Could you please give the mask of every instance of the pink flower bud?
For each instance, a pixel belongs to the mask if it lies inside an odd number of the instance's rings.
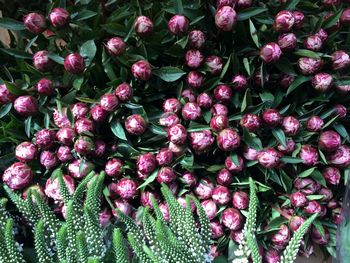
[[[246,90],[248,86],[248,82],[247,78],[243,75],[236,75],[232,78],[231,82],[233,85],[233,89],[240,92],[240,91],[244,91]]]
[[[40,162],[45,168],[47,170],[51,169],[58,165],[59,161],[56,155],[53,153],[49,151],[42,151],[40,157]]]
[[[271,236],[271,240],[274,244],[278,246],[283,247],[289,242],[290,236],[290,232],[287,226],[285,225],[281,225],[279,230]]]
[[[171,34],[176,35],[180,35],[186,33],[188,29],[189,24],[189,20],[184,16],[180,15],[175,15],[169,20],[168,24],[168,28]]]
[[[57,131],[56,137],[59,142],[65,145],[72,145],[73,143],[73,139],[74,139],[76,135],[75,131],[71,128],[62,128]]]
[[[277,110],[273,109],[268,109],[264,111],[262,115],[262,119],[265,125],[269,126],[270,127],[275,127],[281,124],[283,120],[283,118],[279,112]]]
[[[311,179],[307,178],[297,178],[294,182],[294,187],[299,190],[303,193],[307,195],[311,195],[318,191],[320,189],[320,185],[318,183]]]
[[[214,115],[210,121],[210,126],[212,130],[218,132],[222,130],[227,128],[229,125],[229,121],[227,116],[221,115],[216,115],[215,117]]]
[[[248,113],[243,115],[240,122],[241,126],[245,127],[249,132],[253,132],[257,131],[260,127],[261,125],[261,121],[258,115]]]
[[[328,156],[328,160],[327,158],[329,164],[337,166],[337,167],[344,168],[350,165],[350,149],[348,146],[344,145],[340,145],[338,149],[335,152]]]
[[[251,7],[252,3],[252,0],[237,0],[236,6],[238,10],[241,10]]]
[[[305,48],[314,51],[319,51],[322,47],[323,42],[321,38],[316,35],[313,35],[306,38],[303,44]]]
[[[238,230],[242,228],[243,226],[243,221],[244,221],[243,217],[239,211],[233,208],[229,208],[225,209],[222,215],[222,222],[224,226],[231,230]]]
[[[317,132],[321,130],[323,125],[324,125],[324,121],[318,116],[312,116],[307,120],[306,125],[306,127],[308,131]]]
[[[344,105],[338,104],[334,106],[334,113],[340,117],[338,118],[342,118],[346,117],[347,113],[347,109]]]
[[[341,1],[339,0],[323,0],[322,3],[324,7],[328,7],[329,8],[339,6]]]
[[[108,161],[105,165],[105,169],[104,169],[106,174],[111,177],[119,177],[122,173],[122,169],[123,165],[122,161],[116,158],[115,158],[108,160]]]
[[[265,72],[263,75],[259,69],[256,69],[254,73],[253,74],[253,78],[252,76],[253,82],[253,84],[258,87],[262,87],[262,83],[267,83],[269,80],[270,76],[268,72]]]
[[[190,89],[185,89],[181,94],[182,99],[186,102],[195,102],[196,100],[196,94]]]
[[[137,160],[137,170],[144,174],[149,174],[154,171],[154,170],[156,166],[156,158],[150,153],[146,153],[141,155],[140,155]]]
[[[236,191],[238,192],[234,192],[232,196],[232,203],[233,207],[240,210],[244,210],[248,208],[249,202],[249,197],[247,193],[242,191]]]
[[[156,156],[156,159],[159,166],[163,166],[171,164],[171,163],[173,159],[173,155],[172,151],[167,148],[162,148],[164,149],[160,149]]]
[[[182,109],[182,117],[187,121],[193,121],[197,119],[201,116],[201,109],[197,103],[195,103],[189,102],[185,104]]]
[[[278,44],[274,43],[275,42],[270,42],[262,47],[260,51],[260,58],[266,63],[274,63],[278,61],[282,53],[282,52]]]
[[[321,28],[315,35],[319,37],[322,41],[323,42],[325,42],[328,38],[328,34],[325,30]]]
[[[345,51],[341,50],[337,51],[336,51],[331,55],[332,63],[332,68],[335,70],[340,70],[345,68],[349,66],[350,64],[350,57]]]
[[[103,109],[109,112],[111,112],[115,110],[119,104],[118,98],[113,94],[111,93],[105,93],[100,99],[100,105],[102,108]]]
[[[201,206],[202,206],[209,220],[210,220],[214,219],[218,210],[217,209],[216,203],[213,200],[209,199],[201,202]]]
[[[218,104],[214,104],[211,110],[212,115],[214,116],[218,115],[222,115],[227,116],[228,114],[228,110],[227,106],[223,105],[224,104],[216,103]]]
[[[178,197],[177,200],[180,205],[184,208],[188,207],[187,206],[186,198],[184,197]],[[192,199],[190,199],[190,207],[192,212],[195,212],[196,208],[196,207]]]
[[[339,169],[338,169],[334,167],[328,167],[324,169],[322,173],[323,177],[324,177],[328,184],[333,185],[338,185],[340,183],[341,175]]]
[[[281,77],[283,78],[281,78],[279,83],[281,86],[282,87],[286,89],[289,88],[290,85],[294,82],[295,78],[296,77],[292,75],[288,75],[286,74]]]
[[[94,149],[94,144],[93,140],[89,137],[85,136],[80,136],[75,142],[74,147],[75,151],[80,154],[83,155],[87,155],[92,153]]]
[[[10,188],[13,190],[20,190],[26,187],[31,184],[33,178],[33,174],[30,168],[26,163],[16,162],[6,169],[3,174],[2,179],[5,184]]]
[[[55,8],[50,12],[49,17],[50,21],[53,27],[60,28],[61,28],[67,25],[70,21],[70,14],[66,9],[62,8]]]
[[[300,216],[294,216],[290,219],[289,226],[291,231],[294,232],[298,230],[301,225],[305,222],[305,219]]]
[[[257,157],[259,153],[259,151],[253,148],[246,145],[245,145],[242,152],[243,152],[243,154],[244,158],[250,161],[254,161],[257,160]]]
[[[134,114],[130,116],[125,120],[125,128],[129,134],[134,135],[140,136],[141,135],[145,132],[147,128],[147,124],[143,117],[142,116],[137,114]]]
[[[106,152],[106,146],[107,146],[105,142],[101,140],[96,140],[95,143],[95,149],[93,153],[94,156],[100,158],[104,156]]]
[[[196,195],[196,197],[202,200],[205,200],[211,198],[212,194],[212,191],[214,187],[213,183],[207,179],[202,179],[197,186],[194,191]]]
[[[53,130],[45,129],[41,129],[43,130],[39,130],[36,135],[36,143],[38,147],[44,150],[51,148],[54,145],[56,134]]]
[[[316,201],[309,201],[305,207],[304,206],[303,212],[306,213],[310,214],[319,213],[321,212],[321,208],[320,204]]]
[[[193,186],[194,188],[197,184],[197,180],[198,181],[196,176],[192,173],[190,172],[186,172],[182,174],[180,179],[182,183],[183,182],[186,186],[187,185],[192,188]]]
[[[290,195],[290,202],[292,206],[297,207],[302,207],[306,205],[308,201],[305,195],[301,192],[295,192]]]
[[[219,221],[212,221],[211,223],[210,221],[211,234],[211,238],[213,239],[217,239],[223,236],[224,235],[224,231],[223,226]]]
[[[134,26],[135,32],[139,35],[143,37],[144,37],[152,33],[153,31],[153,23],[150,18],[149,18],[145,16],[139,16],[135,21]]]
[[[124,199],[128,199],[127,200],[131,199],[135,197],[137,193],[137,184],[132,180],[127,178],[123,178],[117,183],[116,190],[118,195]]]
[[[97,122],[102,122],[106,120],[108,116],[108,112],[100,105],[96,105],[91,108],[90,113],[93,120]]]
[[[166,222],[170,222],[170,214],[168,206],[166,203],[163,203],[159,205],[159,208],[163,216],[163,217]]]
[[[206,37],[204,33],[202,31],[198,30],[192,30],[188,35],[188,41],[189,45],[193,48],[199,49],[203,47],[205,43],[206,39]]]
[[[287,32],[291,30],[294,25],[295,21],[295,19],[293,13],[289,11],[285,10],[281,11],[275,16],[274,25],[273,23],[274,29],[278,32]]]
[[[199,50],[191,49],[186,52],[185,59],[186,65],[190,68],[195,69],[199,67],[200,67],[204,60],[204,56],[203,55]]]
[[[228,6],[224,6],[222,7],[216,11],[215,18],[215,23],[217,28],[224,31],[231,31],[236,23],[237,21],[237,15],[235,11],[232,7]]]
[[[308,166],[313,166],[317,164],[318,162],[319,155],[317,149],[313,147],[310,145],[303,145],[301,148],[299,155],[299,159],[300,157],[302,159],[304,164]]]
[[[331,75],[327,73],[317,73],[312,79],[312,86],[318,91],[323,92],[327,91],[331,88],[333,81],[332,75]]]
[[[200,94],[197,97],[197,104],[202,108],[207,109],[211,108],[211,107],[213,103],[212,97],[208,94],[204,92]]]
[[[114,205],[117,209],[118,209],[124,214],[128,216],[130,216],[132,211],[132,207],[128,201],[121,199],[117,199],[113,201]],[[119,217],[118,216],[113,210],[112,212],[115,217]]]
[[[5,84],[0,84],[0,104],[6,104],[12,102],[16,99],[16,95],[12,94],[7,88]]]
[[[340,135],[336,132],[331,130],[323,132],[322,132],[319,138],[318,145],[320,149],[325,151],[328,152],[332,152],[338,149],[341,144],[341,139]]]
[[[267,148],[267,149],[260,151],[257,157],[259,164],[268,169],[277,167],[280,163],[280,161],[281,153],[276,150],[272,148]]]
[[[207,152],[211,147],[214,141],[213,135],[212,134],[210,130],[205,130],[203,131],[193,132],[189,133],[189,139],[191,146],[197,154],[199,154]]]
[[[264,262],[267,263],[279,263],[280,261],[280,254],[282,254],[278,251],[274,249],[270,249],[266,251],[264,256],[263,259],[264,257]]]
[[[243,242],[244,238],[244,236],[243,229],[239,229],[241,230],[234,231],[230,231],[230,238],[235,242],[238,244],[241,244]]]
[[[327,188],[322,187],[319,191],[318,194],[319,192],[319,194],[324,196],[321,200],[326,202],[330,201],[333,197],[333,194],[331,190]],[[340,180],[340,177],[339,178]]]
[[[29,142],[23,142],[17,146],[15,152],[16,157],[19,161],[24,162],[28,162],[34,160],[36,157],[38,152],[36,147],[33,143]]]
[[[60,192],[60,188],[58,178],[52,179],[53,178],[49,178],[46,182],[45,188],[45,192],[46,196],[53,199],[58,202],[63,201],[63,198]],[[69,194],[73,194],[75,190],[75,183],[72,177],[71,177],[67,175],[63,175],[63,180],[68,189]]]
[[[57,158],[62,162],[67,162],[73,160],[74,157],[73,156],[71,152],[71,148],[68,146],[60,146],[57,151]]]
[[[203,75],[199,72],[195,71],[190,71],[192,72],[189,72],[186,78],[186,81],[189,86],[193,88],[199,88],[203,85],[204,79]]]
[[[237,1],[235,0],[217,0],[216,2],[216,6],[217,10],[224,6],[227,6],[234,7]]]
[[[205,63],[206,67],[210,74],[211,73],[213,75],[217,75],[221,72],[223,67],[223,63],[221,58],[217,56],[208,56],[207,58],[206,56]]]
[[[74,160],[74,161],[68,165],[68,169],[69,173],[73,178],[80,179],[84,177],[89,173],[95,168],[94,164],[88,161],[80,159]]]
[[[232,173],[241,173],[244,168],[244,163],[243,159],[239,156],[238,157],[238,165],[233,161],[231,156],[228,156],[225,160],[225,165],[226,169],[227,169]]]
[[[341,210],[339,207],[338,209],[332,210],[332,220],[334,224],[339,225],[342,223],[343,219],[343,217],[341,215]]]
[[[278,42],[277,40],[278,45],[283,52],[288,52],[292,51],[296,48],[297,44],[297,39],[295,34],[293,33],[284,33],[278,37]]]
[[[226,85],[218,85],[214,90],[214,94],[215,98],[219,101],[228,102],[231,100],[233,93],[232,95],[232,90],[230,86]]]
[[[86,103],[78,102],[80,103],[76,103],[71,106],[71,111],[75,120],[77,120],[81,118],[86,118],[88,111],[89,113],[89,108]]]
[[[292,116],[288,116],[283,118],[282,127],[285,134],[289,136],[295,136],[299,130],[300,126],[300,124],[298,120],[294,117]]]
[[[164,183],[168,184],[176,180],[176,175],[172,168],[168,167],[161,167],[157,174],[157,180],[159,184]]]
[[[319,245],[326,245],[329,241],[330,237],[328,229],[322,226],[324,230],[324,235],[322,234],[321,233],[317,228],[313,226],[311,229],[311,238],[313,242]]]
[[[174,125],[169,128],[167,134],[169,142],[170,141],[173,143],[181,145],[184,144],[187,138],[187,132],[186,128],[182,125],[181,124],[178,124]]]
[[[158,204],[160,202],[158,194],[155,192],[147,191],[145,191],[141,193],[141,197],[140,199],[142,206],[147,207],[153,208],[153,205],[151,200],[152,196]]]
[[[35,98],[31,96],[19,96],[14,102],[14,107],[17,113],[23,116],[32,116],[38,112],[38,104]]]
[[[301,57],[303,58],[299,58],[298,63],[298,67],[301,73],[305,75],[315,74],[317,72],[322,68],[323,63],[321,59],[305,57]]]
[[[46,95],[48,96],[53,94],[54,92],[53,84],[51,80],[43,78],[44,79],[39,80],[36,85],[37,90],[39,94]]]
[[[79,134],[93,133],[95,128],[94,129],[94,124],[90,119],[84,118],[80,118],[80,119],[76,121],[74,125],[75,131]]]
[[[285,146],[281,144],[278,145],[277,149],[284,154],[290,154],[294,151],[296,147],[295,143],[292,139],[288,138],[286,141],[286,145]]]
[[[139,61],[133,64],[131,68],[132,75],[137,79],[139,79],[145,81],[149,80],[151,78],[152,74],[152,70],[151,66],[148,61],[144,60],[139,60]]]
[[[159,124],[163,126],[170,127],[172,126],[180,123],[180,119],[179,118],[175,113],[167,112],[162,115],[159,120]]]
[[[44,16],[40,14],[36,13],[33,12],[26,15],[25,15],[23,19],[24,25],[29,31],[35,34],[39,34],[46,30],[46,21]]]
[[[85,62],[83,57],[78,53],[73,53],[68,55],[67,55],[64,60],[64,66],[65,70],[73,74],[82,74],[85,69]]]
[[[230,191],[227,187],[218,185],[220,186],[215,187],[212,191],[212,197],[213,201],[219,205],[224,205],[228,204],[231,200],[231,195]]]
[[[294,11],[292,12],[294,19],[294,23],[293,27],[296,29],[298,29],[302,27],[304,22],[304,19],[305,17],[303,13],[298,11]]]
[[[106,48],[109,54],[113,56],[120,56],[125,51],[126,47],[126,43],[121,38],[117,37],[112,37],[114,38],[109,39],[107,43],[106,44]]]
[[[99,219],[100,225],[104,228],[109,225],[111,217],[111,212],[106,208],[104,208],[99,214]]]
[[[124,102],[127,101],[131,100],[133,96],[133,90],[131,86],[127,83],[125,82],[117,86],[115,93],[119,100]]]
[[[222,169],[217,173],[216,178],[217,183],[220,185],[228,186],[229,185],[233,182],[233,177],[229,170],[225,169]]]
[[[177,114],[178,113],[181,111],[181,106],[182,108],[180,101],[175,98],[168,98],[170,99],[166,99],[163,103],[163,111],[166,112],[172,112]]]
[[[348,9],[344,9],[340,18],[340,21],[343,26],[349,26],[350,24],[350,8],[346,8]]]
[[[239,134],[234,130],[230,128],[229,128],[222,130],[217,136],[217,144],[220,149],[224,151],[232,151],[238,148],[241,140]]]

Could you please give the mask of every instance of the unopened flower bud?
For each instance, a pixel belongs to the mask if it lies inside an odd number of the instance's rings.
[[[175,15],[169,20],[168,24],[168,28],[171,34],[176,35],[180,35],[186,33],[188,29],[189,24],[189,20],[184,16],[180,15]]]
[[[232,7],[228,6],[224,6],[222,7],[216,11],[215,18],[215,23],[217,28],[224,31],[231,31],[236,23],[237,21],[237,15],[235,11]]]
[[[67,55],[64,60],[64,66],[65,70],[73,74],[82,74],[85,69],[85,62],[83,57],[78,53],[73,53],[68,55]]]

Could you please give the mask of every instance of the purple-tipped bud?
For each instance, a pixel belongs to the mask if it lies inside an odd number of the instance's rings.
[[[278,39],[277,43],[280,48],[283,52],[288,52],[292,51],[296,48],[297,44],[297,39],[295,34],[293,33],[284,33],[278,37]]]
[[[261,122],[260,117],[254,114],[248,113],[243,115],[240,122],[241,126],[245,127],[249,132],[253,132],[257,131],[260,127],[261,126]]]
[[[310,35],[312,36],[307,37],[304,42],[303,44],[305,48],[314,51],[318,51],[322,48],[323,42],[321,38],[319,36],[315,35]]]
[[[36,157],[38,152],[36,147],[33,143],[29,142],[23,142],[17,146],[15,150],[15,154],[17,159],[22,162],[28,162],[34,160]]]
[[[321,59],[305,57],[301,57],[303,58],[299,58],[298,63],[298,67],[301,73],[305,75],[315,74],[317,72],[322,68],[323,63]]]
[[[306,127],[308,131],[317,132],[321,130],[324,124],[324,121],[318,116],[312,116],[307,120],[306,125]]]
[[[204,33],[202,31],[198,30],[192,30],[188,35],[188,41],[189,45],[193,48],[199,49],[203,47],[205,43],[206,39],[206,37]]]
[[[121,38],[117,37],[112,37],[114,38],[109,39],[107,43],[106,44],[106,48],[109,54],[113,56],[119,56],[125,51],[126,47],[126,43]]]
[[[301,192],[297,191],[299,192],[292,193],[290,196],[290,202],[292,206],[297,207],[302,207],[306,205],[308,201],[306,197],[306,195]]]
[[[59,161],[57,157],[53,152],[47,151],[42,151],[40,155],[40,162],[45,168],[47,170],[51,169],[58,165]]]
[[[133,180],[125,178],[123,178],[117,183],[116,188],[117,194],[124,199],[128,199],[127,200],[131,199],[135,197],[137,193],[137,185]]]
[[[124,102],[127,101],[131,100],[133,96],[133,90],[131,86],[127,83],[125,82],[117,86],[115,93],[119,100]]]
[[[277,110],[273,109],[268,109],[264,111],[262,115],[262,120],[266,126],[273,127],[277,126],[281,124],[283,120],[283,118],[279,112]]]
[[[274,249],[270,249],[266,251],[264,257],[263,256],[264,260],[264,263],[279,263],[280,261],[280,254],[282,254],[278,251]]]
[[[249,197],[247,193],[242,191],[236,191],[238,192],[234,192],[232,196],[232,204],[234,208],[241,210],[247,209],[249,204]]]
[[[243,75],[236,75],[232,78],[231,82],[233,85],[233,89],[237,91],[244,91],[246,90],[248,86],[248,82],[247,78]]]
[[[204,93],[199,94],[197,97],[196,101],[198,105],[202,108],[206,109],[210,109],[213,103],[212,97],[207,93],[203,92]]]
[[[236,149],[240,146],[241,139],[239,133],[236,131],[230,128],[229,128],[222,130],[217,136],[217,144],[220,149],[224,151],[232,151]]]
[[[216,27],[220,30],[227,31],[231,31],[236,23],[237,21],[237,14],[233,8],[229,6],[224,6],[222,7],[216,11],[215,17],[215,21]]]
[[[189,133],[189,139],[191,147],[192,147],[197,154],[199,154],[207,152],[211,147],[214,141],[214,138],[210,130],[203,130],[205,131],[201,131]]]
[[[320,149],[325,151],[328,152],[333,152],[338,149],[341,144],[341,139],[340,135],[336,132],[331,130],[323,132],[322,132],[319,138],[318,145]]]
[[[56,154],[58,159],[63,163],[68,162],[74,159],[74,158],[71,152],[72,151],[70,147],[68,146],[60,146],[58,149]]]
[[[167,112],[169,113],[163,113],[159,120],[159,123],[161,126],[170,127],[172,126],[180,123],[180,120],[178,116],[174,113]]]
[[[213,239],[217,239],[223,236],[224,234],[224,229],[222,224],[218,221],[212,221],[211,223],[210,221],[211,234],[211,238]]]
[[[159,166],[163,166],[170,165],[173,159],[173,155],[172,151],[167,148],[162,148],[164,149],[160,149],[156,156],[156,159]]]
[[[176,114],[180,112],[182,106],[179,100],[175,98],[168,98],[170,99],[166,99],[163,103],[163,111],[166,112],[172,112]]]
[[[221,115],[227,116],[228,114],[228,110],[227,106],[224,105],[219,103],[215,103],[211,109],[212,116]]]
[[[216,215],[218,210],[217,207],[216,203],[213,200],[209,199],[202,202],[201,203],[202,206],[209,220],[210,220],[214,219]]]
[[[95,168],[94,164],[88,161],[80,159],[74,160],[74,161],[68,165],[68,169],[69,173],[73,178],[80,179],[84,177],[89,173]]]
[[[130,116],[125,120],[125,128],[129,134],[139,136],[143,134],[146,130],[147,128],[147,124],[143,117],[142,116],[137,114],[134,114]]]
[[[173,143],[180,145],[184,144],[186,142],[187,136],[187,132],[186,128],[182,125],[181,124],[177,124],[170,127],[167,132],[168,140]]]
[[[216,115],[215,117],[214,115],[210,121],[210,128],[214,131],[218,132],[224,129],[228,128],[229,124],[229,121],[227,116],[223,115]]]
[[[290,232],[289,228],[285,225],[281,225],[279,230],[271,236],[271,240],[276,246],[283,247],[289,242],[290,236]]]
[[[285,134],[289,136],[295,136],[299,130],[300,126],[300,124],[298,120],[295,117],[291,116],[286,116],[288,117],[284,117],[282,123],[282,127]]]
[[[291,30],[294,25],[295,21],[295,19],[293,13],[289,11],[285,10],[284,10],[282,11],[281,11],[275,16],[274,23],[273,25],[275,30],[278,32],[287,32]]]
[[[44,78],[40,80],[39,80],[36,85],[36,88],[39,94],[46,95],[48,96],[53,94],[54,92],[53,84],[51,80]]]
[[[198,181],[197,177],[192,173],[190,172],[186,172],[182,174],[180,179],[182,183],[183,182],[186,186],[187,185],[192,188],[196,186]]]
[[[319,155],[317,149],[310,145],[303,145],[301,148],[299,155],[299,158],[302,159],[304,164],[308,166],[313,166],[317,164],[318,162]]]
[[[168,22],[168,28],[171,34],[176,35],[180,35],[186,33],[188,29],[189,24],[189,20],[184,16],[180,15],[174,15]]]
[[[280,163],[280,161],[281,153],[276,150],[273,148],[267,148],[267,149],[260,151],[257,157],[259,164],[268,169],[277,167]]]
[[[280,49],[279,45],[273,42],[270,42],[262,47],[260,51],[260,58],[266,63],[274,63],[278,61],[282,53],[281,49]]]
[[[145,153],[145,154],[140,155],[137,160],[137,170],[142,173],[147,175],[154,171],[154,170],[156,166],[156,159],[153,154],[149,153]]]
[[[350,165],[350,149],[349,147],[345,145],[341,145],[336,151],[328,156],[328,160],[327,158],[329,164],[337,166],[341,168],[344,168]]]
[[[242,228],[243,226],[244,221],[243,217],[240,212],[236,209],[232,208],[229,208],[225,209],[222,215],[222,222],[228,229],[233,230],[238,230]]]
[[[0,84],[0,104],[6,104],[12,102],[16,99],[16,95],[12,94],[7,88],[5,84]]]
[[[56,137],[59,142],[65,145],[72,145],[73,143],[73,139],[75,138],[76,134],[74,130],[75,129],[69,128],[62,128],[57,131]]]
[[[151,19],[145,16],[139,16],[135,21],[134,26],[135,32],[139,35],[143,37],[144,37],[152,33],[153,31],[153,23]]]
[[[332,63],[332,68],[335,70],[340,70],[345,68],[349,66],[350,64],[350,57],[345,51],[341,50],[337,51],[336,51],[331,55]]]
[[[229,203],[231,199],[231,195],[230,191],[227,187],[218,185],[220,186],[215,187],[212,191],[212,197],[213,201],[219,205],[225,205]]]
[[[94,122],[89,119],[85,118],[81,118],[75,122],[74,126],[75,130],[78,134],[93,133],[95,128],[94,127]]]
[[[221,58],[217,56],[207,56],[205,60],[205,64],[208,71],[213,75],[217,75],[221,72],[223,67],[223,63]]]
[[[333,83],[333,76],[327,73],[317,73],[312,79],[312,86],[318,91],[323,92],[328,91],[331,87]]]
[[[70,14],[66,9],[62,8],[53,8],[49,15],[49,19],[53,27],[60,28],[61,28],[67,25],[70,21]]]
[[[340,173],[339,169],[338,169],[334,167],[328,167],[323,170],[322,174],[328,184],[333,185],[338,185],[340,182],[341,177],[341,173]]]
[[[213,183],[207,179],[202,179],[199,183],[195,189],[195,191],[196,197],[202,200],[205,200],[211,198],[212,194],[212,191],[214,187]]]
[[[64,66],[65,70],[73,74],[82,74],[85,69],[85,62],[83,57],[78,53],[73,53],[68,55],[67,55],[64,60]]]
[[[305,222],[305,219],[303,217],[299,216],[294,216],[290,219],[289,224],[290,230],[293,232],[297,231],[301,225]]]
[[[109,114],[101,105],[96,105],[91,108],[90,112],[92,119],[96,122],[102,122],[106,120]]]
[[[35,115],[38,111],[38,105],[37,101],[34,97],[30,96],[19,96],[14,102],[14,107],[17,113],[23,116],[31,116]]]
[[[89,108],[87,104],[80,102],[78,103],[76,103],[71,106],[71,111],[75,120],[77,120],[81,118],[86,118],[88,111],[89,113]]]
[[[243,159],[239,156],[238,157],[238,164],[237,164],[231,159],[234,159],[230,156],[228,156],[225,160],[225,165],[226,169],[227,169],[232,173],[239,173],[243,171],[244,167],[244,163]]]
[[[192,69],[196,69],[196,68],[200,67],[204,60],[204,56],[200,51],[195,49],[191,49],[186,52],[185,58],[185,62],[188,67]]]
[[[189,102],[185,104],[182,109],[182,117],[187,121],[193,121],[197,119],[201,116],[201,109],[197,103],[195,103]]]
[[[63,198],[60,192],[59,180],[56,177],[53,181],[50,177],[46,182],[45,187],[45,192],[46,196],[53,199],[58,202],[63,201]],[[73,194],[75,189],[75,183],[72,177],[71,177],[67,175],[63,175],[63,180],[68,189],[69,194]]]
[[[151,66],[148,61],[144,60],[139,60],[139,61],[133,64],[131,68],[132,75],[137,79],[139,79],[145,81],[149,80],[151,78],[152,74],[152,70]]]
[[[201,87],[202,86],[204,82],[204,78],[202,74],[200,72],[194,71],[190,71],[192,72],[189,72],[186,78],[186,81],[189,87],[194,88],[196,89]]]
[[[43,130],[39,130],[36,135],[36,143],[38,147],[45,150],[50,148],[54,145],[56,134],[53,130],[45,129],[41,129]]]
[[[229,170],[225,169],[221,169],[218,173],[216,177],[216,180],[218,184],[226,186],[230,185],[233,181],[233,177]]]
[[[174,171],[171,167],[164,167],[160,168],[157,174],[157,179],[158,183],[162,183],[169,184],[174,181],[176,180],[176,175]]]
[[[277,148],[278,150],[284,154],[290,154],[294,151],[296,147],[295,143],[292,139],[288,138],[286,141],[286,145],[284,146],[283,144],[279,144]]]
[[[105,110],[109,112],[111,112],[115,110],[119,104],[119,100],[118,99],[115,95],[111,93],[106,93],[108,94],[104,94],[100,99],[100,106]]]
[[[26,163],[16,162],[6,169],[3,174],[2,177],[3,182],[10,188],[13,190],[20,190],[26,187],[31,184],[33,178],[33,174],[30,168]]]
[[[33,12],[26,15],[25,15],[23,19],[24,25],[29,31],[35,34],[39,34],[46,30],[46,21],[44,16],[40,14],[36,13]]]
[[[253,148],[246,145],[245,145],[243,149],[243,154],[244,158],[250,161],[254,161],[257,160],[257,157],[259,153],[259,151]]]
[[[232,98],[233,93],[232,92],[232,88],[230,86],[226,85],[218,85],[214,90],[214,95],[216,100],[223,102],[230,102],[230,101]]]

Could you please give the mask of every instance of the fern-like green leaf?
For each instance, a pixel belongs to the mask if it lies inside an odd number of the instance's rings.
[[[60,262],[65,261],[66,254],[66,250],[68,245],[67,236],[67,226],[65,223],[59,230],[56,236],[57,255]]]
[[[3,223],[5,223],[5,225],[4,227],[0,227],[0,263],[5,263],[10,262],[10,258],[8,254],[7,247],[6,249],[5,237],[4,228],[5,230],[7,220]]]
[[[86,263],[88,260],[88,250],[86,241],[83,231],[82,233],[81,231],[77,233],[77,245],[78,259],[78,263]]]
[[[154,254],[152,253],[146,253],[144,250],[143,244],[138,242],[131,233],[128,233],[128,240],[130,245],[135,253],[142,263],[156,263],[154,262],[160,263],[160,261],[154,261],[153,259],[157,260],[155,256],[151,256]],[[149,249],[146,251],[150,251]]]
[[[8,219],[5,228],[5,241],[6,247],[9,257],[10,261],[7,263],[25,263],[23,256],[19,251],[17,248],[16,243],[15,239],[14,241],[13,230],[13,221],[12,219]]]
[[[306,232],[313,222],[318,216],[320,214],[314,214],[303,223],[293,235],[293,236],[288,245],[284,251],[282,256],[281,259],[281,263],[289,263],[293,262],[296,258],[302,240]]]
[[[35,227],[34,233],[35,248],[39,262],[40,263],[52,263],[52,256],[50,256],[50,253],[48,248],[46,244],[45,236],[45,232],[44,223],[41,219]]]
[[[116,263],[130,263],[129,257],[128,256],[128,252],[126,243],[119,228],[115,228],[113,234],[113,244],[114,258]]]

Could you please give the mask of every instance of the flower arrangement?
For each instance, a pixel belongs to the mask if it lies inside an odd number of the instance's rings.
[[[327,256],[336,256],[336,228],[342,221],[340,214],[345,185],[349,177],[350,153],[348,128],[349,78],[348,69],[350,65],[348,28],[350,24],[350,1],[307,0],[269,1],[235,0],[199,1],[176,0],[169,1],[134,0],[130,2],[97,0],[71,1],[59,0],[43,4],[14,2],[5,6],[0,24],[10,35],[10,44],[1,44],[0,97],[0,168],[1,180],[11,200],[3,208],[12,216],[18,213],[14,203],[23,214],[2,222],[5,236],[9,236],[13,225],[18,233],[7,249],[13,251],[16,242],[23,243],[24,251],[44,243],[43,232],[66,234],[69,229],[58,231],[61,220],[76,222],[76,242],[69,244],[70,255],[88,255],[97,261],[105,257],[105,239],[119,247],[126,242],[123,227],[111,236],[110,228],[129,216],[144,226],[161,218],[167,223],[171,218],[173,200],[159,194],[164,184],[184,208],[199,212],[198,201],[209,220],[211,236],[210,250],[205,259],[234,261],[238,247],[243,247],[252,242],[256,245],[245,260],[260,260],[267,263],[293,262],[296,250],[300,256],[309,257],[315,245],[321,246]],[[91,207],[72,213],[78,208],[69,202],[70,196],[76,197],[81,209],[84,199]],[[82,232],[84,223],[91,225],[98,237]],[[51,242],[38,250],[41,256],[52,251]],[[86,254],[84,243],[100,239]],[[85,187],[96,187],[96,193],[84,196]],[[253,209],[260,212],[257,219],[251,219]],[[96,173],[104,175],[98,180],[90,180]],[[251,196],[253,179],[257,196]],[[133,247],[137,255],[145,256],[139,248]],[[178,233],[159,225],[163,232]],[[156,252],[150,247],[146,258]],[[27,231],[30,225],[38,231]],[[40,212],[32,210],[35,203]],[[186,200],[186,194],[196,198]],[[97,226],[103,226],[103,231],[97,231]]]

